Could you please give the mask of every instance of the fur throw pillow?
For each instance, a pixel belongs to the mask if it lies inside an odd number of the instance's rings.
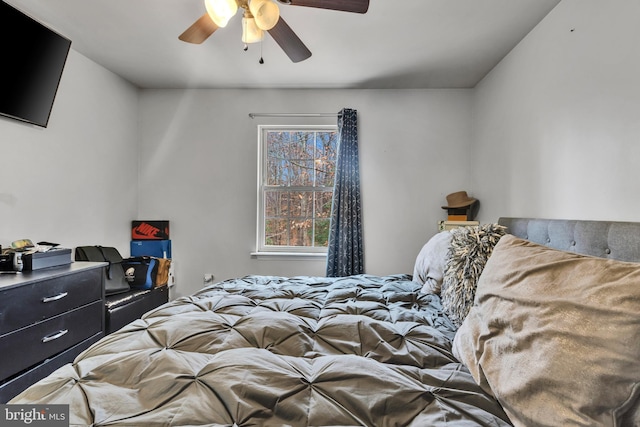
[[[452,236],[445,268],[441,293],[442,304],[445,312],[456,326],[460,326],[473,304],[477,282],[494,247],[506,231],[506,227],[496,224],[485,224],[480,226],[456,228],[450,231]]]

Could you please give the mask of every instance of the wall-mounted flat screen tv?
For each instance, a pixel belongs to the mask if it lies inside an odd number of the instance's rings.
[[[30,123],[46,128],[71,44],[70,40],[53,31],[5,2],[0,0],[0,55],[1,59],[0,72],[0,115]]]

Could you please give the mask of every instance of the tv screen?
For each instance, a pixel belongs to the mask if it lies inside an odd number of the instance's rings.
[[[45,127],[47,126],[60,80],[70,47],[71,41],[48,28],[1,0],[0,1],[0,53],[2,60],[0,75],[0,115]]]

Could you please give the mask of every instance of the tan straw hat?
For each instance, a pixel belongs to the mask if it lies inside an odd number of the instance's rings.
[[[442,206],[443,209],[461,208],[469,206],[477,202],[477,199],[468,196],[466,191],[457,191],[459,192],[452,193],[446,196],[447,202],[447,206]]]

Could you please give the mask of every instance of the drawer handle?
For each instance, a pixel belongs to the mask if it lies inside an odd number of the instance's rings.
[[[53,334],[46,336],[42,339],[42,342],[45,343],[61,338],[63,336],[68,333],[68,329],[64,329],[66,330],[61,330]]]
[[[67,292],[63,292],[59,294],[54,296],[48,297],[43,298],[42,302],[45,303],[47,303],[59,300],[67,296],[68,294]]]

